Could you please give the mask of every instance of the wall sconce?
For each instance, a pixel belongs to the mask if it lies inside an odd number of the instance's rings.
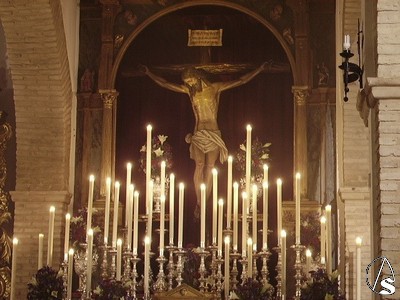
[[[344,101],[347,102],[348,100],[347,94],[349,91],[348,84],[353,82],[359,79],[359,85],[361,90],[363,87],[363,81],[362,79],[364,68],[362,61],[363,46],[364,40],[363,36],[363,32],[360,27],[360,23],[358,21],[358,42],[357,40],[359,62],[358,65],[354,63],[349,62],[349,59],[354,56],[350,49],[350,35],[345,35],[344,39],[343,48],[344,48],[340,55],[344,59],[342,63],[339,67],[343,71],[344,91]]]

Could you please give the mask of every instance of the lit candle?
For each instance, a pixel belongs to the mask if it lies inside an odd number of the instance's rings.
[[[69,244],[69,240],[70,226],[70,222],[71,216],[68,212],[65,216],[65,228],[64,245],[64,259],[66,262],[68,258]]]
[[[310,249],[306,249],[306,270],[305,268],[306,273],[306,277],[309,278],[310,278],[311,264],[311,260],[312,254]]]
[[[281,233],[281,249],[282,267],[282,295],[285,295],[286,297],[286,237],[287,235],[285,230],[282,230]]]
[[[55,207],[53,206],[51,206],[49,210],[50,215],[49,218],[49,224],[48,243],[48,249],[47,260],[47,264],[50,268],[52,265],[53,252],[54,234],[54,225],[55,211]]]
[[[300,220],[301,216],[300,215],[300,177],[301,177],[300,173],[296,173],[295,184],[295,230],[296,244],[299,245],[301,244],[300,235]]]
[[[174,243],[174,202],[175,182],[175,176],[172,172],[170,175],[170,180],[169,199],[169,244],[172,246]]]
[[[247,203],[246,205],[247,200],[247,196],[246,192],[243,192],[242,195],[242,257],[244,258],[246,257],[247,237]]]
[[[149,185],[149,195],[148,199],[149,201],[147,205],[148,207],[148,211],[147,230],[147,234],[149,238],[149,242],[151,245],[152,239],[152,232],[153,214],[153,195],[154,181],[152,180],[150,180]]]
[[[183,229],[184,223],[183,225],[184,206],[184,185],[185,184],[181,183],[179,185],[179,200],[178,198],[179,204],[179,209],[178,230],[178,247],[180,250],[183,246]]]
[[[233,247],[234,251],[237,251],[238,249],[238,205],[239,207],[238,200],[238,194],[239,184],[236,182],[234,182],[233,185]]]
[[[247,128],[246,147],[246,162],[245,177],[246,183],[245,181],[246,187],[246,191],[247,195],[250,195],[250,191],[251,173],[251,148],[252,142],[251,137],[252,127],[249,125],[247,125],[246,130]]]
[[[323,215],[320,219],[321,226],[320,231],[321,229],[321,255],[320,253],[321,260],[321,264],[325,264],[326,258],[325,253],[326,253],[325,249],[326,239],[326,217],[324,216]]]
[[[265,181],[263,183],[263,230],[262,228],[263,236],[263,250],[265,250],[265,252],[268,248],[268,183],[269,182]]]
[[[38,270],[42,268],[43,266],[43,246],[44,234],[40,233],[39,236],[38,254]]]
[[[139,203],[139,193],[140,192],[136,191],[134,193],[134,203],[133,222],[133,254],[135,257],[138,253],[137,251],[138,249],[138,227]]]
[[[73,263],[74,249],[70,248],[68,252],[68,266],[67,273],[68,271],[67,288],[67,300],[71,300],[72,298],[72,289]]]
[[[263,182],[267,182],[268,184],[268,174],[269,168],[268,164],[264,164],[263,167]]]
[[[128,197],[129,198],[128,205],[128,219],[127,226],[128,224],[127,239],[127,245],[126,247],[128,251],[130,251],[132,246],[132,227],[133,207],[133,201],[134,187],[131,183],[129,186],[129,190]]]
[[[257,196],[258,190],[257,185],[254,184],[252,188],[252,241],[256,248],[257,249],[257,206]]]
[[[278,246],[280,246],[280,238],[279,234],[281,233],[282,229],[282,181],[279,177],[279,179],[277,179],[277,224],[278,242]]]
[[[106,179],[106,191],[105,210],[105,214],[104,233],[104,243],[107,247],[108,244],[109,228],[110,211],[111,187],[111,179],[112,178],[108,177]]]
[[[160,232],[159,249],[159,253],[160,257],[164,257],[164,244],[165,226],[165,195],[161,195],[160,200],[160,206],[161,204],[160,212]]]
[[[150,193],[149,188],[150,190],[151,172],[151,159],[152,147],[151,143],[152,135],[152,126],[148,124],[147,129],[146,149],[146,214],[148,214],[148,205],[150,202]]]
[[[117,241],[118,221],[118,214],[119,198],[120,184],[117,180],[117,182],[115,182],[114,203],[113,220],[113,231],[112,242],[112,246],[115,250]]]
[[[359,237],[357,237],[356,240],[356,298],[357,300],[361,300],[361,251],[362,239]]]
[[[218,180],[218,173],[216,169],[214,169],[216,168],[212,169],[213,181],[213,205],[212,224],[212,244],[215,245],[217,244],[217,217],[218,201],[217,197],[218,193],[218,188],[217,184]]]
[[[125,227],[129,226],[128,225],[129,219],[129,214],[130,210],[129,205],[129,197],[130,190],[129,190],[131,183],[131,179],[132,165],[129,161],[127,164],[126,184],[126,193],[125,212]]]
[[[332,269],[332,263],[331,250],[332,236],[331,223],[332,225],[331,209],[331,205],[326,205],[325,207],[326,221],[326,265],[327,273],[331,275]]]
[[[201,184],[200,186],[201,192],[200,215],[201,220],[200,229],[200,247],[203,251],[205,247],[205,234],[206,210],[206,188],[205,184]]]
[[[164,161],[161,162],[160,181],[161,179],[160,184],[161,193],[160,195],[165,197],[165,184],[166,162]]]
[[[92,227],[92,222],[93,204],[93,200],[94,186],[94,182],[95,178],[94,175],[90,175],[89,178],[89,192],[88,199],[87,218],[87,226],[86,228],[88,229]]]
[[[247,240],[248,254],[248,278],[252,278],[253,276],[253,254],[252,256],[253,250],[253,242],[252,238],[248,238]]]
[[[150,239],[147,235],[144,240],[145,251],[144,252],[144,296],[147,297],[149,296],[149,276],[150,256]]]
[[[346,50],[349,50],[351,45],[350,40],[350,35],[345,35],[344,38],[343,48]]]
[[[16,283],[17,265],[17,256],[18,240],[17,238],[13,238],[12,260],[12,266],[11,271],[12,269],[11,276],[11,283],[10,300],[15,300],[15,287]]]
[[[232,166],[233,160],[232,156],[229,156],[228,159],[228,170],[227,189],[227,203],[226,205],[227,209],[226,229],[231,229],[231,224],[232,204]]]
[[[223,207],[224,201],[221,199],[219,199],[218,204],[218,243],[217,241],[218,249],[218,256],[222,258],[222,254],[223,234]]]
[[[230,246],[230,237],[228,236],[226,236],[224,240],[225,244],[225,247],[224,252],[225,250],[224,257],[225,255],[224,264],[224,283],[225,295],[229,295],[230,283],[230,279],[229,281],[230,275],[230,264],[229,266],[230,260],[230,254],[229,250]]]
[[[117,254],[116,271],[116,280],[119,281],[121,280],[122,261],[122,239],[118,239],[117,242]]]
[[[93,229],[89,228],[87,234],[87,264],[86,283],[86,292],[87,294],[86,296],[89,300],[91,296],[92,286],[92,266],[93,260],[92,262],[93,248]]]

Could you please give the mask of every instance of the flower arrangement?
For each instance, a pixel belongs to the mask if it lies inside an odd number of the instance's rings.
[[[344,300],[345,298],[341,292],[339,288],[338,275],[340,274],[336,271],[332,272],[332,274],[328,275],[325,269],[319,268],[315,271],[311,271],[311,280],[306,282],[301,288],[301,300],[313,300],[317,299],[326,300]]]
[[[72,246],[75,250],[80,249],[80,244],[86,242],[87,226],[87,207],[79,209],[75,216],[71,217],[70,224],[70,237],[72,241]],[[92,227],[94,235],[93,238],[93,246],[99,246],[103,244],[103,238],[100,225],[98,210],[94,208],[92,210]]]
[[[265,286],[261,281],[254,280],[251,278],[247,278],[243,284],[239,285],[236,290],[232,292],[231,299],[250,300],[268,300],[273,299],[274,291],[273,286],[267,283]]]
[[[63,287],[62,273],[58,272],[50,267],[46,266],[37,271],[37,272],[28,285],[28,291],[27,300],[62,299]]]
[[[151,162],[151,174],[155,176],[160,176],[161,170],[161,162],[165,160],[166,166],[166,170],[170,169],[173,166],[172,148],[168,142],[166,142],[168,136],[162,135],[158,135],[153,137],[152,141]],[[146,145],[143,145],[140,151],[140,157],[139,161],[140,169],[146,174]]]
[[[123,300],[127,296],[127,292],[129,287],[128,285],[124,285],[121,281],[117,281],[114,279],[105,279],[101,281],[97,287],[93,292],[93,298],[97,300]]]

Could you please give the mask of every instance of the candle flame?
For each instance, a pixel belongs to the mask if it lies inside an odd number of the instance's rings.
[[[134,194],[135,197],[139,197],[139,192],[137,191],[135,191]]]
[[[263,170],[268,170],[269,168],[268,164],[264,164],[263,166]]]
[[[109,177],[106,178],[106,183],[107,185],[111,185],[111,178]]]
[[[164,168],[166,167],[166,162],[164,161],[161,162],[161,167]]]
[[[55,212],[55,207],[53,206],[51,206],[49,210],[51,212]]]
[[[282,238],[286,238],[287,235],[286,230],[281,230],[281,236]]]
[[[301,177],[301,175],[298,171],[296,174],[296,179],[300,179]]]
[[[219,199],[218,204],[220,205],[218,206],[223,206],[224,202],[223,199]]]
[[[179,189],[182,189],[183,191],[184,187],[184,183],[180,183],[179,185]]]
[[[268,189],[269,187],[268,182],[267,181],[263,181],[263,187],[264,189]]]
[[[69,213],[67,213],[65,217],[66,217],[67,221],[68,220],[71,218],[71,214]]]
[[[233,160],[233,158],[230,154],[228,157],[228,163],[231,163]]]
[[[326,222],[326,217],[324,216],[322,216],[320,220],[321,222],[321,223],[325,224]]]
[[[325,210],[330,212],[331,210],[331,204],[330,206],[329,204],[325,206]]]
[[[120,188],[120,182],[118,181],[115,182],[115,187],[118,188]]]
[[[127,168],[129,171],[132,167],[132,163],[128,162],[127,164]]]
[[[70,251],[69,252],[68,251],[69,255],[72,255],[70,256],[74,255],[74,249],[72,248],[68,250]]]
[[[145,236],[144,241],[145,244],[148,245],[150,244],[150,237],[149,236]]]
[[[161,203],[165,203],[165,199],[166,201],[165,196],[166,195],[161,195],[160,197],[160,201]]]
[[[150,125],[151,124],[147,125],[147,131],[151,131],[152,130],[152,126]]]
[[[203,182],[200,186],[201,191],[202,190],[205,190],[206,188],[206,186]]]
[[[247,131],[251,131],[252,129],[251,125],[249,123],[246,127]]]
[[[40,233],[39,234],[39,238],[43,238],[44,236],[44,234]]]
[[[13,238],[13,245],[18,245],[19,241],[17,238]]]
[[[310,249],[306,249],[306,255],[307,257],[311,257],[312,253]]]
[[[93,229],[91,228],[89,228],[87,233],[89,236],[93,236]]]
[[[95,178],[95,177],[93,174],[89,176],[89,180],[90,182],[94,182]]]
[[[246,192],[242,192],[242,198],[245,199],[247,198],[247,193]]]
[[[117,246],[121,246],[122,244],[122,239],[118,239],[117,242]]]
[[[238,182],[234,182],[233,185],[233,186],[236,190],[239,186]]]
[[[362,238],[361,237],[357,237],[356,240],[356,244],[357,246],[361,246],[362,242]]]
[[[247,244],[250,245],[254,244],[253,243],[253,241],[251,237],[250,236],[247,240]]]
[[[279,178],[277,180],[277,185],[282,185],[282,180],[283,179]]]

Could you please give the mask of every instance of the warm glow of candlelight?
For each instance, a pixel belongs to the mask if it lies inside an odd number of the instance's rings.
[[[206,218],[206,187],[204,183],[203,182],[200,186],[201,193],[200,214],[200,248],[203,249],[205,248],[205,230],[206,224],[205,226]]]
[[[361,237],[357,237],[355,241],[356,241],[356,245],[359,246],[363,245],[362,244],[362,238]]]

